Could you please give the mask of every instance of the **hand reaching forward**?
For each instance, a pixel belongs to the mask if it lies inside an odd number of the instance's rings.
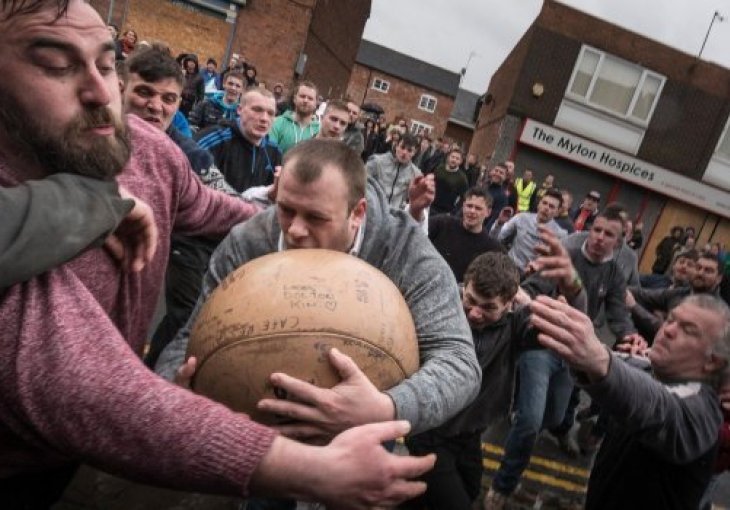
[[[271,374],[271,381],[274,386],[285,390],[290,399],[285,400],[271,399],[263,399],[257,404],[260,410],[283,416],[296,422],[275,427],[288,437],[310,441],[327,440],[337,433],[354,426],[367,423],[391,420],[395,417],[395,407],[390,397],[377,389],[350,357],[333,348],[329,352],[329,359],[342,381],[331,389],[321,388],[282,373]]]
[[[531,302],[531,322],[534,327],[539,330],[538,340],[544,346],[552,350],[561,357],[573,368],[583,372],[592,381],[599,380],[607,375],[610,362],[610,355],[606,348],[595,335],[593,324],[589,317],[564,302],[543,296],[539,296]]]
[[[276,438],[254,473],[250,487],[254,494],[267,494],[323,502],[331,510],[362,510],[395,506],[424,492],[426,488],[425,482],[413,480],[433,468],[436,459],[434,454],[423,457],[402,456],[389,453],[381,444],[407,434],[411,428],[406,421],[390,421],[356,427],[342,433],[324,447],[309,446],[281,437]]]

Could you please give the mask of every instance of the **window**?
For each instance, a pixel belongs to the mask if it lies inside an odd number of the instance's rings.
[[[425,94],[421,95],[418,107],[420,109],[432,113],[435,111],[437,100],[435,97]]]
[[[411,122],[410,130],[411,134],[417,135],[420,134],[431,134],[432,130],[433,130],[433,126],[417,121],[413,120]]]
[[[584,46],[581,50],[566,94],[568,98],[642,125],[648,124],[659,97],[665,81],[665,77],[634,64],[590,47]]]
[[[378,78],[374,78],[372,85],[372,88],[381,92],[386,93],[388,92],[390,86],[389,82]]]
[[[730,119],[728,119],[722,134],[719,140],[715,150],[714,156],[722,159],[729,163],[730,163]]]

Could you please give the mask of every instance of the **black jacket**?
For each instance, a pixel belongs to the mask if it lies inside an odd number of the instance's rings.
[[[244,137],[236,122],[222,122],[221,124],[207,128],[196,134],[194,138],[200,147],[209,151],[213,156],[216,165],[223,175],[230,186],[240,193],[251,187],[272,184],[275,168],[281,164],[282,155],[277,145],[266,136],[259,146],[255,146]]]

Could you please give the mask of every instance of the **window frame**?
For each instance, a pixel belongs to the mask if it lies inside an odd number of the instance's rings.
[[[381,78],[375,77],[371,84],[371,89],[378,91],[382,93],[387,94],[390,88],[390,82]],[[376,87],[376,82],[379,82],[381,85],[381,87]]]
[[[429,134],[433,133],[434,126],[425,123],[414,119],[410,120],[409,133],[416,135],[418,134],[418,129],[419,127],[423,128],[422,133]]]
[[[718,152],[718,150],[727,136],[730,136],[730,117],[729,115],[726,122],[720,137],[719,137],[717,142],[713,151],[712,158],[716,159],[730,165],[730,154],[725,155],[725,154]]]
[[[425,93],[421,95],[418,104],[418,109],[425,111],[429,113],[435,113],[438,102],[438,99],[434,96]],[[431,109],[428,108],[429,101],[433,101],[433,108]],[[426,106],[423,105],[425,99]]]
[[[575,63],[563,97],[616,118],[641,126],[646,127],[650,123],[660,98],[667,78],[656,72],[634,63],[588,45],[582,45],[581,49]],[[625,114],[591,101],[590,98],[594,90],[602,66],[608,58],[612,61],[640,71],[641,73],[633,95],[628,106]],[[591,77],[585,97],[571,91],[585,54],[589,52],[598,55],[598,61]],[[635,117],[633,113],[640,98],[640,93],[649,77],[659,79],[659,85],[646,119]]]

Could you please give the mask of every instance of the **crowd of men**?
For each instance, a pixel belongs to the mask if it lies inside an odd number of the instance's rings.
[[[641,288],[628,211],[618,203],[601,206],[601,195],[593,190],[572,210],[572,195],[547,174],[539,187],[530,168],[516,178],[513,161],[481,167],[456,145],[408,134],[405,120],[377,144],[359,123],[361,111],[355,101],[331,99],[319,110],[316,83],[294,84],[288,108],[280,110],[282,90],[271,92],[234,67],[219,81],[209,60],[205,75],[190,58],[175,59],[163,44],[134,48],[127,30],[121,49],[93,8],[82,0],[0,0],[0,49],[12,78],[0,83],[0,201],[5,216],[0,228],[0,385],[0,500],[5,508],[47,508],[57,500],[81,463],[150,484],[245,497],[249,508],[294,508],[298,499],[354,509],[401,505],[413,508],[470,509],[481,493],[481,436],[493,423],[512,416],[502,461],[482,502],[486,509],[504,508],[517,488],[540,430],[547,429],[570,454],[598,452],[588,485],[587,508],[696,508],[709,497],[713,476],[728,465],[730,399],[730,310],[720,296],[724,270],[716,253],[677,252],[666,288]],[[186,389],[198,361],[185,355],[190,328],[202,303],[229,273],[252,259],[275,251],[321,247],[357,256],[386,273],[405,297],[418,332],[420,370],[387,391],[378,391],[350,358],[333,348],[327,355],[343,380],[332,389],[319,388],[279,372],[270,381],[289,398],[261,400],[258,408],[290,419],[276,428],[264,426]],[[167,313],[145,348],[157,300],[164,291]],[[381,445],[404,435],[411,455],[395,455]],[[591,426],[581,445],[574,440],[575,417]],[[591,406],[576,413],[580,390],[590,395]],[[197,76],[211,96],[190,93]]]

